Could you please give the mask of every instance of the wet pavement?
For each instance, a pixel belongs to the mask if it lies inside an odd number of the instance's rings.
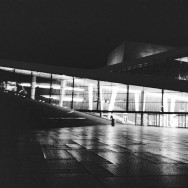
[[[0,131],[0,147],[1,151],[0,160],[0,187],[25,187],[34,188],[43,187],[52,188],[67,187],[71,188],[84,187],[96,187],[94,188],[107,187],[113,188],[118,187],[188,187],[188,129],[179,129],[133,126],[116,124],[115,128],[109,125],[102,125],[79,127],[32,130],[4,131]]]
[[[150,127],[146,127],[117,124],[112,128],[109,121],[99,118],[81,113],[68,109],[53,106],[39,102],[7,94],[0,93],[0,188],[8,188],[12,187],[25,188],[80,188],[99,188],[104,187],[108,188],[131,187],[188,187],[188,129]],[[54,128],[56,127],[65,127],[63,128]]]

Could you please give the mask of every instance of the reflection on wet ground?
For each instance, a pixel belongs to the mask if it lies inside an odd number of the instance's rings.
[[[48,187],[46,188],[73,187],[138,187],[188,187],[188,129],[178,129],[146,127],[123,125],[116,125],[114,128],[109,125],[98,125],[96,126],[61,128],[44,130],[10,131],[0,131],[0,146],[1,150],[0,161],[0,187]]]

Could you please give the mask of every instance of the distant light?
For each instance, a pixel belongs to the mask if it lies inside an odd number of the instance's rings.
[[[40,95],[45,98],[50,98],[55,100],[59,100],[59,95],[52,95],[51,97],[48,95]],[[81,102],[85,99],[82,98],[74,97],[73,100],[75,102]],[[63,99],[63,101],[72,101],[72,97],[68,97],[64,96]]]
[[[15,70],[12,68],[4,67],[0,67],[1,70],[10,71],[11,71],[11,72]]]
[[[188,62],[188,57],[184,57],[180,58],[174,60],[185,62]]]
[[[22,74],[31,75],[31,71],[19,69],[15,69],[15,72],[18,73]]]
[[[18,85],[25,87],[31,87],[31,84],[29,83],[19,83]]]

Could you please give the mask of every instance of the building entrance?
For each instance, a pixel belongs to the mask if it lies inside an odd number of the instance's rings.
[[[160,122],[160,114],[148,114],[148,119],[147,123],[148,121],[148,126],[162,126]]]
[[[178,120],[178,127],[181,128],[185,128],[186,126],[186,115],[184,114],[182,115],[178,115],[176,116]]]

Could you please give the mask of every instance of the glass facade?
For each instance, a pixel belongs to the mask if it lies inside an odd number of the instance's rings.
[[[0,67],[1,77],[1,82],[0,86],[2,91],[11,92],[16,95],[19,95],[43,102],[62,107],[95,114],[108,119],[112,116],[118,121],[122,123],[127,123],[135,125],[171,127],[188,127],[188,119],[187,115],[188,111],[188,93],[169,90],[165,90],[140,86],[128,85],[117,83],[81,78],[55,74],[10,68],[6,67]]]

